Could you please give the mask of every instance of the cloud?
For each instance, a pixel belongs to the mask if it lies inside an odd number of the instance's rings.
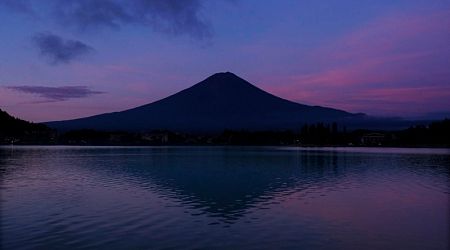
[[[67,40],[60,37],[56,35],[49,33],[40,33],[33,36],[33,41],[42,56],[46,57],[50,63],[54,65],[62,63],[70,63],[71,61],[89,53],[93,51],[93,48],[87,45],[80,41],[74,40]]]
[[[401,11],[378,17],[356,28],[343,33],[335,39],[326,40],[304,54],[304,58],[296,66],[299,72],[278,76],[269,82],[268,90],[289,99],[314,105],[329,106],[355,112],[362,112],[370,114],[409,115],[439,110],[448,110],[450,103],[450,74],[449,70],[450,66],[450,51],[449,47],[450,39],[448,28],[450,24],[450,10],[436,10],[434,11]],[[308,71],[301,70],[311,64],[317,66]]]
[[[51,18],[59,24],[81,31],[93,30],[104,28],[121,28],[127,25],[140,25],[151,29],[157,32],[173,35],[187,35],[196,39],[203,39],[210,38],[212,34],[210,24],[201,15],[201,11],[205,0],[67,0],[63,1],[57,0],[43,0],[38,3],[40,8],[49,10],[48,12],[38,11],[35,10],[31,1],[25,0],[0,0],[0,6],[4,6],[13,10],[34,15],[39,15]]]
[[[401,114],[404,117],[410,117],[415,115],[428,113],[431,111],[436,111],[447,110],[450,105],[450,87],[432,86],[404,87],[401,86],[397,87],[383,87],[372,89],[366,89],[359,91],[357,95],[349,93],[345,95],[345,99],[332,102],[337,105],[343,105],[350,109],[358,109],[371,110],[372,114],[397,115]]]
[[[10,86],[5,88],[25,93],[34,94],[46,99],[44,102],[52,102],[65,101],[69,99],[84,98],[94,95],[103,93],[105,92],[91,90],[86,86],[64,86],[58,87],[36,86]]]
[[[304,83],[323,84],[323,86],[342,86],[365,85],[376,83],[397,83],[411,84],[425,81],[429,83],[438,84],[449,80],[448,68],[450,63],[447,59],[450,54],[448,47],[450,37],[447,28],[450,24],[450,10],[428,12],[410,12],[394,13],[378,18],[354,31],[346,34],[339,39],[333,40],[328,44],[311,53],[310,58],[316,58],[318,64],[325,65],[324,69],[309,76],[303,77]]]

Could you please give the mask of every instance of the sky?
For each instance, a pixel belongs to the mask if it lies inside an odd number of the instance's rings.
[[[215,73],[230,71],[264,90],[286,99],[304,104],[325,106],[377,116],[391,116],[409,118],[442,118],[450,113],[450,0],[331,0],[325,1],[305,0],[116,0],[0,0],[0,108],[17,117],[36,122],[71,119],[109,112],[121,111],[155,101],[189,87]]]

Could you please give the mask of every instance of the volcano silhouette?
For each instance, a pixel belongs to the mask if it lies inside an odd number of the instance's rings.
[[[82,129],[140,131],[159,129],[166,129],[175,131],[204,132],[222,131],[226,129],[266,130],[297,129],[305,123],[324,122],[341,122],[361,115],[325,107],[304,105],[280,98],[262,90],[230,72],[217,73],[190,87],[175,94],[155,102],[124,111],[104,114],[72,120],[49,122],[45,124],[61,130]]]

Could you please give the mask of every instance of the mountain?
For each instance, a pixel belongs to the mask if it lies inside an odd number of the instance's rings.
[[[52,130],[43,124],[37,124],[22,120],[14,117],[10,115],[6,112],[0,109],[0,144],[8,144],[12,143],[25,144],[31,144],[33,143],[44,144],[49,142],[53,134]]]
[[[299,128],[303,123],[324,122],[345,122],[365,115],[354,114],[340,110],[325,107],[304,105],[283,99],[266,92],[260,89],[232,73],[227,72],[215,74],[187,89],[155,102],[124,111],[104,114],[72,120],[49,122],[45,124],[49,126],[61,130],[84,129],[142,131],[156,129],[166,129],[175,131],[204,132],[222,131],[226,129],[243,129],[254,130],[277,129],[290,129]]]

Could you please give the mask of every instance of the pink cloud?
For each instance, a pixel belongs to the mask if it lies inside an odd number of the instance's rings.
[[[364,90],[359,92],[358,95],[350,95],[346,97],[347,104],[335,102],[334,104],[339,106],[344,105],[350,109],[359,109],[372,110],[373,113],[378,114],[400,115],[398,111],[400,109],[403,115],[411,116],[418,113],[426,113],[431,111],[429,110],[440,111],[446,107],[450,107],[450,86],[446,87],[432,87],[424,86],[422,87],[410,87],[388,88],[380,88]]]
[[[433,42],[438,42],[442,45],[448,44],[450,40],[450,35],[448,31],[450,24],[450,12],[449,10],[424,13],[409,12],[401,13],[395,12],[377,19],[343,36],[336,41],[319,48],[317,51],[313,51],[314,56],[318,56],[326,60],[334,59],[335,60],[363,60],[368,57],[383,57],[385,53],[394,54],[400,54],[403,52],[416,52],[419,50],[433,51],[434,47],[430,46],[431,40],[436,36],[445,40]]]
[[[283,78],[284,84],[271,84],[272,80],[266,81],[267,90],[292,100],[317,105],[331,106],[346,109],[353,112],[380,113],[401,115],[405,113],[430,112],[438,110],[448,110],[450,95],[450,73],[448,69],[450,65],[450,49],[448,45],[450,41],[450,11],[442,11],[423,13],[396,13],[382,17],[344,35],[338,39],[317,47],[308,53],[304,61],[319,65],[319,70],[307,73],[292,75]],[[301,68],[304,62],[297,67]]]
[[[288,86],[280,86],[282,87],[269,89],[267,88],[270,92],[275,93],[288,99],[313,105],[319,105],[332,107],[355,112],[365,112],[372,115],[409,116],[439,111],[444,111],[450,107],[450,86],[429,86],[407,87],[383,87],[342,90],[338,92],[334,89],[305,89],[292,92],[292,88]],[[303,100],[312,100],[306,102]]]
[[[396,83],[416,78],[422,72],[417,72],[416,68],[412,67],[415,62],[423,59],[433,54],[429,52],[419,52],[397,55],[380,55],[380,56],[361,59],[358,63],[336,67],[316,73],[296,76],[292,77],[293,80],[302,84],[319,84],[323,87],[348,87],[354,85],[363,85],[369,83],[385,83],[387,82]]]

